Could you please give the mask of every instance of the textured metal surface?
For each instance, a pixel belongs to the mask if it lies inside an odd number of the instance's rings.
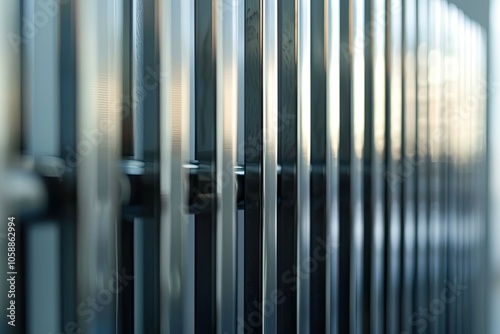
[[[297,268],[302,269],[302,274],[297,277],[297,331],[301,333],[310,333],[310,279],[309,275],[310,243],[310,196],[311,138],[311,74],[310,70],[311,52],[311,13],[310,2],[306,0],[297,0],[297,25],[296,29],[297,39],[296,51],[297,55],[297,158],[297,244],[296,248],[297,256]]]
[[[160,72],[163,76],[160,82],[160,186],[161,202],[160,247],[160,329],[161,333],[194,333],[194,285],[190,284],[189,275],[191,263],[189,254],[194,251],[190,242],[190,220],[188,216],[187,204],[189,191],[189,179],[184,165],[190,161],[190,139],[191,93],[191,53],[193,49],[193,28],[189,17],[194,14],[193,1],[159,1],[159,8]]]
[[[399,167],[402,161],[402,77],[402,25],[403,3],[398,0],[392,0],[387,3],[389,9],[388,13],[387,38],[386,46],[387,54],[387,88],[386,92],[387,96],[386,141],[386,167],[389,172],[399,176]],[[396,333],[400,325],[400,275],[401,269],[400,265],[401,245],[401,187],[402,181],[398,178],[387,178],[386,191],[386,219],[385,238],[386,256],[385,260],[386,274],[386,297],[385,316],[386,322],[385,333]]]
[[[216,11],[216,40],[217,70],[216,133],[217,153],[216,164],[217,168],[216,175],[217,198],[218,202],[216,236],[216,305],[217,333],[235,332],[236,328],[237,281],[236,262],[237,256],[236,237],[237,233],[236,210],[236,184],[233,172],[236,161],[237,120],[235,112],[238,106],[238,83],[237,79],[239,42],[237,38],[238,8],[240,1],[234,0],[218,0]]]
[[[335,0],[325,2],[325,40],[326,82],[326,150],[325,154],[326,176],[326,218],[325,222],[326,242],[326,250],[327,254],[325,268],[326,275],[325,290],[325,325],[326,333],[333,334],[338,332],[339,310],[339,276],[338,272],[339,264],[339,255],[338,250],[339,238],[339,148],[340,128],[339,124],[340,116],[340,80],[339,75],[340,69],[339,34],[339,18],[340,6]]]
[[[277,195],[278,161],[277,157],[278,151],[277,147],[278,143],[278,42],[278,13],[277,2],[272,0],[263,1],[262,15],[263,37],[263,118],[262,126],[263,130],[263,184],[262,189],[263,195],[262,199],[263,221],[263,255],[262,284],[263,288],[262,303],[263,307],[267,304],[272,304],[277,292]],[[277,333],[276,313],[272,310],[263,313],[263,333]]]
[[[401,330],[411,331],[411,315],[413,308],[415,267],[416,257],[415,249],[416,239],[416,200],[416,185],[415,162],[417,147],[417,139],[416,135],[417,125],[417,74],[416,70],[417,58],[417,1],[409,0],[404,3],[403,16],[403,70],[402,102],[403,112],[402,122],[403,126],[401,170],[405,179],[402,185],[402,218],[401,239],[402,243],[401,254],[401,292],[400,296],[401,310]]]
[[[118,333],[484,333],[488,294],[486,258],[487,238],[487,98],[494,91],[487,86],[486,31],[456,7],[443,0],[278,0],[133,0],[117,1],[77,0],[53,3],[36,0],[25,0],[19,5],[8,0],[2,7],[0,31],[9,38],[0,42],[0,114],[6,122],[0,123],[0,213],[19,216],[18,264],[20,273],[16,282],[17,328],[0,327],[4,332],[47,331],[55,332]],[[0,247],[4,245],[5,229],[0,231]]]
[[[122,10],[121,3],[114,1],[105,2],[97,1],[78,1],[76,5],[77,21],[76,29],[78,62],[77,67],[78,88],[77,93],[77,149],[83,157],[77,167],[77,184],[79,191],[78,201],[77,252],[77,299],[79,303],[90,296],[96,296],[102,289],[108,289],[108,283],[113,273],[117,271],[119,218],[118,205],[118,161],[121,157],[120,146],[121,131],[119,106],[121,87],[121,72]],[[79,326],[86,332],[93,333],[116,330],[117,311],[115,306],[116,302],[116,295],[110,293],[111,304],[101,312],[96,314],[92,322],[87,322],[80,318]],[[85,147],[87,130],[101,135],[102,141],[96,146]]]

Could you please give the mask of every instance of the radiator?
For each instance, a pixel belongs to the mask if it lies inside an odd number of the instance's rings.
[[[440,0],[2,0],[0,12],[0,281],[1,333],[245,333],[252,334],[329,333],[484,333],[486,308],[487,97],[486,31],[455,6]]]

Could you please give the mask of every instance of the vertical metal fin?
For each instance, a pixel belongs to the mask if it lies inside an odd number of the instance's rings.
[[[117,261],[119,206],[119,169],[121,129],[120,109],[121,77],[122,6],[120,1],[81,0],[77,2],[76,10],[77,34],[77,76],[78,80],[77,103],[78,120],[77,135],[77,151],[82,156],[77,167],[78,204],[77,247],[77,303],[81,302],[92,296],[96,296],[104,289],[109,289],[108,284],[118,272]],[[101,312],[96,314],[95,320],[87,324],[82,317],[79,326],[88,333],[97,333],[103,331],[112,332],[116,331],[116,295],[112,293],[109,305]],[[101,141],[96,145],[88,145],[86,137],[89,133],[97,133]]]
[[[190,255],[191,249],[188,210],[189,179],[185,165],[189,162],[190,147],[191,85],[191,55],[193,48],[191,44],[193,31],[190,18],[194,14],[193,1],[169,0],[160,0],[159,6],[160,72],[161,76],[160,87],[160,173],[161,214],[160,233],[160,301],[161,333],[194,333],[194,289],[189,278]]]
[[[217,99],[216,104],[216,141],[217,145],[216,174],[217,202],[216,253],[216,300],[217,334],[234,333],[236,330],[237,282],[236,258],[237,260],[236,233],[237,222],[236,217],[236,185],[234,171],[236,163],[237,122],[238,94],[238,32],[237,25],[239,0],[216,0],[216,30],[215,34],[216,42]]]

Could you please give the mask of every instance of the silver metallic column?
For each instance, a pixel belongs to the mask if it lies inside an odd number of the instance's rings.
[[[372,17],[373,21],[372,39],[373,93],[373,109],[372,120],[373,124],[372,161],[371,167],[372,177],[372,195],[373,201],[372,206],[373,214],[372,218],[373,244],[371,251],[373,253],[371,270],[372,274],[371,291],[371,320],[370,329],[375,334],[379,334],[383,333],[384,315],[383,309],[384,297],[383,293],[384,289],[384,198],[386,184],[385,175],[385,159],[386,145],[385,141],[386,131],[386,80],[385,76],[386,66],[385,52],[386,36],[385,32],[386,26],[386,2],[382,0],[375,0],[372,5],[373,11]]]
[[[364,54],[366,45],[365,36],[365,19],[364,0],[352,0],[352,39],[351,54],[352,60],[351,75],[352,75],[351,82],[352,86],[351,95],[351,122],[352,126],[351,141],[351,168],[350,172],[351,178],[351,221],[352,227],[351,262],[351,292],[350,290],[351,308],[351,333],[356,333],[361,334],[363,331],[363,246],[364,239],[363,196],[363,163],[365,124],[365,58]]]
[[[311,41],[310,34],[310,4],[308,0],[296,0],[297,30],[297,48],[296,52],[297,62],[297,116],[297,185],[297,264],[298,271],[297,284],[297,332],[305,334],[309,333],[309,323],[310,319],[309,310],[310,301],[309,284],[310,236],[310,144],[311,118],[310,89],[311,85],[310,76],[311,53],[310,46]]]
[[[401,211],[401,184],[404,180],[404,175],[401,174],[400,168],[402,161],[402,78],[402,19],[403,5],[401,0],[389,0],[387,14],[389,18],[387,39],[388,75],[387,80],[388,95],[387,106],[388,110],[387,117],[387,128],[389,141],[387,145],[387,167],[392,176],[387,179],[387,207],[386,245],[387,251],[386,256],[387,304],[387,311],[385,315],[387,323],[387,333],[392,334],[398,332],[400,320],[399,318],[400,301],[399,297],[400,283]]]
[[[217,85],[216,112],[216,175],[217,199],[216,254],[216,316],[217,330],[219,334],[236,332],[237,282],[237,269],[236,265],[237,253],[236,240],[237,235],[236,206],[236,186],[234,170],[236,163],[237,134],[238,82],[238,10],[239,0],[215,0],[217,4],[215,8],[216,70]]]
[[[193,93],[191,89],[191,53],[195,51],[192,43],[194,30],[190,18],[194,13],[193,1],[175,0],[159,0],[160,71],[162,75],[160,86],[160,181],[161,204],[160,243],[160,311],[162,333],[194,333],[194,285],[190,284],[189,275],[191,263],[189,255],[193,252],[190,240],[190,223],[187,207],[189,187],[187,169],[183,166],[190,161],[190,135],[191,97]]]
[[[263,209],[263,282],[262,306],[264,310],[267,303],[274,303],[277,286],[277,183],[278,172],[277,168],[278,138],[278,5],[276,0],[263,0],[263,7],[263,187],[262,191],[263,197],[262,203]],[[263,333],[277,333],[277,322],[276,311],[263,313]]]
[[[96,298],[104,304],[101,311],[94,314],[94,318],[86,317],[79,317],[80,328],[87,333],[116,332],[116,301],[119,297],[120,283],[115,277],[122,274],[117,266],[118,260],[117,248],[119,244],[118,238],[119,204],[119,168],[121,137],[121,69],[122,13],[121,0],[78,0],[76,8],[77,62],[77,136],[76,159],[78,199],[77,246],[77,304],[84,303],[90,298]]]
[[[339,3],[335,0],[325,0],[325,11],[326,19],[325,27],[326,31],[325,36],[326,37],[325,46],[326,51],[327,105],[326,116],[327,120],[326,141],[326,170],[327,190],[326,221],[327,249],[326,276],[326,332],[330,334],[334,334],[338,333],[338,311],[339,307],[338,298],[338,271],[339,265],[338,261],[339,225],[338,185],[339,167],[339,159],[338,155],[339,145],[339,110],[340,104],[339,81],[339,58],[340,54],[339,49],[340,43],[339,38]]]

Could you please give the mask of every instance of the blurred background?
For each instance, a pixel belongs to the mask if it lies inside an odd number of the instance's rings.
[[[500,58],[500,0],[3,0],[0,5],[0,311],[0,333],[286,333],[437,333],[500,333],[500,171],[500,70],[494,59]]]

